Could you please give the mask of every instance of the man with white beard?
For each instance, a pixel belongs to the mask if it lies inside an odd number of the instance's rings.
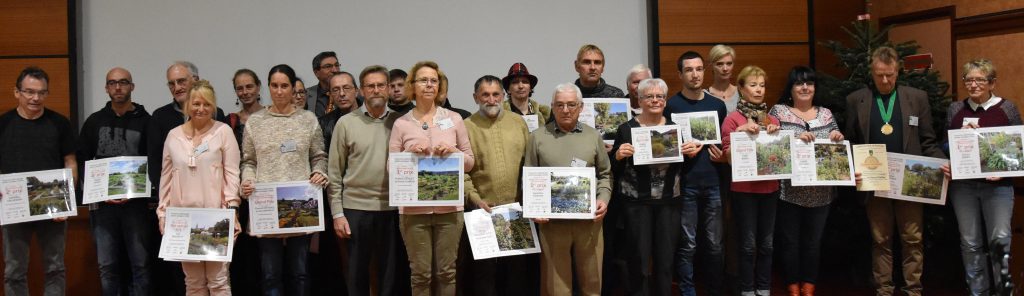
[[[502,106],[505,93],[500,78],[487,74],[476,81],[473,97],[479,107],[479,111],[470,116],[465,122],[474,154],[478,162],[466,175],[464,187],[467,200],[467,211],[476,208],[482,208],[489,212],[492,206],[514,203],[521,199],[519,178],[529,134],[526,123],[522,117],[504,110]],[[536,276],[531,276],[537,268],[538,255],[533,254],[478,260],[473,260],[468,243],[464,243],[462,252],[463,264],[460,264],[462,277],[459,281],[464,287],[463,295],[534,295],[539,289]]]

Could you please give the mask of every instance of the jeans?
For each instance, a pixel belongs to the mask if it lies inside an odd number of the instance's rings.
[[[2,234],[5,266],[4,271],[4,296],[25,296],[29,295],[27,276],[30,256],[29,252],[32,234],[35,233],[42,253],[43,267],[45,273],[44,290],[44,296],[64,296],[66,288],[64,258],[65,250],[65,235],[67,226],[66,222],[55,222],[51,220],[43,220],[2,226]]]
[[[988,250],[993,247],[988,244],[997,239],[1010,237],[1011,221],[1013,206],[1014,191],[1011,184],[996,184],[970,180],[954,181],[950,186],[949,197],[956,215],[961,236],[960,240],[963,264],[965,268],[966,280],[972,295],[989,295],[991,290],[990,279],[994,279],[995,284],[1003,281],[1000,270],[1004,267],[1001,258],[990,258]]]
[[[738,265],[739,274],[738,281],[738,286],[741,292],[751,294],[750,292],[770,290],[771,275],[773,255],[773,240],[778,192],[765,194],[757,193],[743,193],[734,191],[732,197],[733,206],[740,250]]]
[[[680,207],[676,204],[648,204],[637,202],[624,202],[623,206],[626,234],[623,246],[627,249],[626,256],[628,281],[625,286],[628,295],[670,295],[672,282],[672,263],[678,237],[680,225],[674,222],[680,219]]]
[[[294,296],[305,296],[310,294],[310,282],[307,270],[307,262],[311,235],[302,235],[283,239],[279,238],[258,238],[261,261],[261,266],[263,273],[263,294],[269,296],[289,295]],[[286,288],[289,292],[285,293]]]
[[[707,280],[708,295],[719,295],[721,291],[724,268],[722,248],[722,214],[719,183],[715,181],[706,181],[704,182],[687,182],[684,187],[683,202],[681,214],[681,221],[682,227],[677,250],[677,267],[680,295],[685,296],[695,296],[696,292],[693,279],[694,271],[694,257],[697,245],[697,230],[700,229],[702,238],[701,243],[706,253],[704,265],[706,269],[702,274]]]
[[[97,259],[103,295],[147,295],[151,293],[150,281],[152,263],[150,259],[153,252],[150,248],[158,230],[155,224],[155,212],[148,209],[148,201],[144,199],[130,201],[124,204],[100,204],[99,208],[90,212],[90,222],[97,251]],[[122,262],[120,260],[124,253],[130,261],[131,275],[121,275]],[[121,291],[122,283],[128,281],[130,276],[131,282],[131,294],[126,291]]]
[[[780,249],[779,253],[783,269],[783,278],[785,284],[804,283],[816,284],[820,261],[821,241],[831,205],[816,207],[805,207],[784,201],[779,201],[777,211],[777,226]]]

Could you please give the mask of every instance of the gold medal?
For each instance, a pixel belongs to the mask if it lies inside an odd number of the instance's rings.
[[[881,132],[885,135],[889,135],[893,133],[893,126],[888,123],[885,123],[881,128]]]

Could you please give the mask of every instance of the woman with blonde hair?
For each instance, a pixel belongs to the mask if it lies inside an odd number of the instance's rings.
[[[447,84],[437,64],[431,61],[422,61],[413,66],[406,80],[406,94],[416,102],[416,107],[395,121],[389,141],[389,152],[409,152],[423,155],[444,156],[457,152],[463,153],[464,170],[468,172],[473,168],[474,158],[466,128],[460,115],[439,105],[444,103]],[[441,295],[455,295],[456,262],[463,226],[463,206],[452,206],[442,207],[428,206],[424,207],[400,207],[400,229],[410,261],[412,294],[418,296]]]
[[[738,264],[739,276],[737,280],[741,295],[770,295],[771,270],[773,250],[773,240],[776,206],[780,185],[779,180],[764,180],[766,181],[731,182],[731,196],[740,251]],[[721,129],[723,152],[730,156],[731,132],[744,132],[755,135],[764,130],[771,134],[779,131],[779,120],[768,113],[768,107],[765,101],[765,88],[766,72],[757,66],[746,66],[738,76],[740,99],[737,109],[726,117]]]
[[[193,85],[183,109],[188,121],[170,131],[164,143],[160,184],[160,201],[157,210],[161,234],[163,231],[167,207],[214,208],[226,208],[237,209],[240,202],[238,194],[239,158],[239,149],[231,128],[226,124],[213,120],[216,113],[216,97],[213,89],[208,81],[200,80]],[[187,295],[231,295],[229,275],[227,262],[182,262]],[[241,231],[236,216],[235,227],[235,237]]]
[[[740,95],[737,86],[731,83],[731,77],[734,66],[734,60],[736,56],[735,51],[732,47],[722,44],[718,44],[711,48],[709,52],[709,64],[713,71],[713,84],[708,87],[704,92],[724,101],[727,107],[727,111],[731,113],[736,110]]]

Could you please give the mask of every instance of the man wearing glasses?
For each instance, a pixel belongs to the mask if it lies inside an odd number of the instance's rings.
[[[538,218],[533,220],[539,224],[541,248],[541,295],[571,295],[573,284],[572,275],[576,274],[580,290],[579,295],[601,295],[603,248],[603,220],[611,194],[611,171],[609,158],[603,142],[595,129],[579,122],[579,116],[583,107],[582,94],[578,87],[570,83],[556,85],[551,106],[556,121],[549,123],[530,134],[525,154],[524,167],[596,167],[596,216],[591,220],[546,219]]]
[[[356,98],[358,93],[354,78],[350,73],[342,71],[329,77],[329,92],[333,110],[318,118],[325,141],[325,150],[329,151],[333,129],[339,118],[357,109]]]
[[[184,113],[183,108],[188,99],[193,83],[199,80],[198,68],[192,63],[187,61],[176,61],[169,66],[166,72],[167,86],[173,98],[172,102],[155,110],[148,121],[145,134],[146,138],[148,175],[152,186],[159,186],[162,167],[163,145],[170,130],[184,123]],[[153,283],[155,291],[168,290],[178,295],[184,295],[184,275],[179,263],[164,261],[154,273],[172,275],[163,277],[156,277]],[[218,107],[216,113],[216,120],[227,123],[227,119],[222,109]],[[154,187],[152,199],[159,200],[158,190]]]
[[[148,206],[157,200],[150,198],[112,200],[89,205],[94,241],[96,245],[101,285],[104,295],[147,295],[151,293],[150,284],[150,259],[153,252],[153,240],[157,230],[154,213]],[[142,105],[133,102],[131,96],[134,86],[131,74],[128,70],[116,66],[107,73],[105,87],[110,100],[102,109],[90,115],[83,124],[80,135],[77,156],[79,167],[84,168],[84,161],[121,156],[144,156],[147,152],[143,138],[150,115]],[[131,266],[131,273],[125,274],[121,272],[121,254],[126,254]],[[130,291],[121,291],[122,287],[130,287]]]
[[[18,76],[14,93],[18,106],[0,116],[0,171],[6,174],[68,168],[77,179],[77,165],[74,149],[74,132],[68,118],[43,107],[48,94],[48,76],[41,68],[27,66]],[[4,273],[4,295],[29,295],[27,276],[30,256],[30,243],[34,233],[39,244],[45,274],[44,295],[64,295],[66,287],[64,257],[65,246],[66,218],[55,218],[51,221],[47,220],[11,224],[2,226],[3,251],[5,268]]]
[[[340,64],[335,52],[331,51],[325,51],[316,55],[312,61],[312,66],[315,77],[318,79],[318,84],[307,88],[306,91],[307,102],[306,109],[314,113],[318,118],[333,110],[333,104],[331,103],[330,88],[330,83],[329,79],[334,75],[340,73]]]

